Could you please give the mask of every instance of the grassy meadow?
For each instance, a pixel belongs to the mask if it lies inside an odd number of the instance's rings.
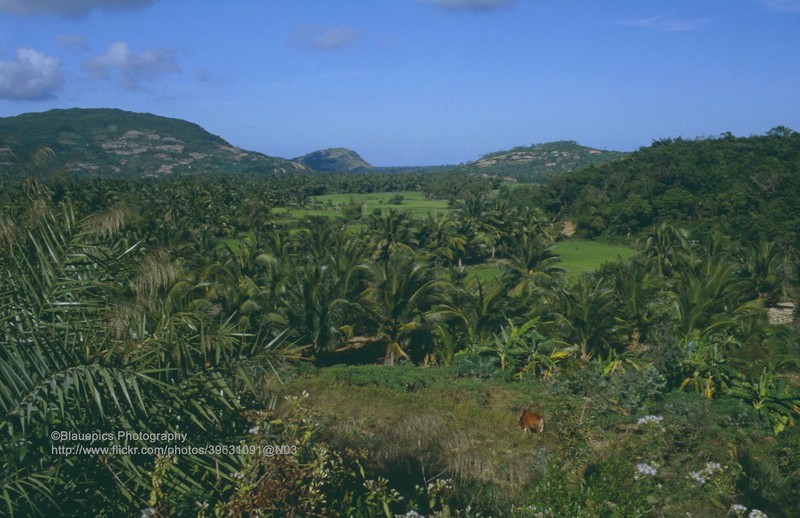
[[[605,263],[615,261],[619,259],[625,260],[633,256],[636,252],[634,248],[583,239],[573,238],[559,242],[555,246],[555,251],[561,258],[560,266],[564,267],[572,278],[577,278],[583,273],[593,270]]]
[[[598,365],[589,364],[580,375],[543,380],[517,376],[458,354],[449,366],[421,368],[409,364],[398,366],[336,366],[323,369],[300,368],[288,374],[283,394],[301,400],[304,415],[318,423],[326,443],[337,448],[364,452],[366,468],[391,475],[394,486],[407,496],[420,490],[420,480],[446,485],[446,499],[451,508],[438,501],[429,484],[427,493],[438,516],[512,516],[516,517],[561,516],[657,516],[705,516],[738,516],[731,511],[743,495],[756,502],[788,490],[789,480],[780,480],[776,468],[763,463],[763,457],[777,454],[779,446],[759,424],[756,411],[741,400],[729,399],[712,403],[695,392],[665,392],[664,381],[653,371],[642,376],[632,371],[609,379]],[[524,435],[517,422],[523,407],[544,415],[546,423],[543,434]],[[474,494],[491,495],[482,505],[493,510],[488,514],[466,513]],[[793,430],[784,439],[800,446],[800,434]],[[787,451],[786,463],[797,463],[800,453]],[[781,509],[771,509],[775,516],[783,516]],[[768,481],[769,486],[763,486],[755,480]],[[754,479],[743,477],[743,468]]]
[[[571,280],[577,280],[581,274],[594,270],[606,263],[631,258],[638,250],[630,247],[577,238],[570,238],[559,242],[555,246],[555,252],[561,257],[558,265],[567,271],[567,277]],[[482,264],[472,265],[468,267],[469,274],[485,282],[498,278],[503,274],[500,265],[492,262],[487,262]]]
[[[296,220],[306,216],[325,216],[333,218],[343,216],[342,208],[355,201],[361,206],[362,214],[371,214],[376,209],[385,210],[389,208],[410,213],[413,217],[421,217],[427,214],[448,210],[447,200],[428,199],[422,193],[409,191],[394,192],[358,193],[325,195],[313,197],[311,202],[306,208],[277,208],[273,211],[275,215],[288,220]]]

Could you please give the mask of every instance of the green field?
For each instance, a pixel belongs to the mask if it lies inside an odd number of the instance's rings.
[[[618,258],[627,259],[636,253],[635,249],[628,247],[581,239],[570,239],[556,243],[555,252],[561,256],[561,266],[567,269],[571,277],[575,278],[583,273],[597,268],[606,262],[615,262]]]
[[[371,214],[374,209],[393,209],[407,212],[413,216],[420,217],[426,214],[447,210],[447,201],[427,199],[421,193],[410,191],[402,192],[382,192],[361,194],[355,193],[326,195],[313,197],[310,205],[306,208],[301,209],[293,208],[276,208],[273,212],[277,215],[284,215],[288,219],[295,220],[310,215],[334,217],[338,217],[342,215],[341,207],[348,205],[352,201],[356,201],[362,205],[362,214]],[[401,203],[390,203],[391,199],[399,196],[403,197]]]
[[[499,279],[502,274],[501,268],[497,265],[488,261],[487,263],[472,265],[467,267],[467,270],[471,276],[478,278],[482,284],[492,280]]]
[[[582,274],[600,267],[603,263],[614,262],[619,258],[628,259],[636,253],[635,249],[628,247],[581,239],[570,239],[556,244],[555,251],[562,257],[559,265],[567,270],[569,278],[576,279]],[[501,275],[501,267],[488,261],[487,263],[469,266],[468,271],[483,282],[497,278]]]

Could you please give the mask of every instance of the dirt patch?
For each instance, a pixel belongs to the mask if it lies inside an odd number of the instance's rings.
[[[571,237],[575,234],[576,230],[576,226],[574,222],[570,220],[564,220],[560,233],[563,237],[567,238]]]

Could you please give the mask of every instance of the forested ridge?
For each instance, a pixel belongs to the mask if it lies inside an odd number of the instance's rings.
[[[532,516],[737,515],[739,507],[789,517],[798,506],[800,455],[797,324],[777,325],[767,319],[767,307],[798,297],[797,229],[775,221],[796,218],[798,134],[778,129],[763,137],[663,141],[613,163],[559,176],[543,187],[503,187],[497,178],[456,174],[202,174],[110,179],[31,178],[5,186],[0,213],[0,370],[1,500],[7,514],[140,515],[388,516]],[[291,446],[292,455],[259,456],[242,449],[173,455],[58,452],[52,433],[61,430],[78,434],[111,433],[116,446],[147,446],[146,440],[117,439],[116,431],[188,433],[186,445]],[[638,254],[575,277],[567,274],[554,247],[564,218],[575,218],[582,233],[635,237]],[[448,201],[447,209],[416,217],[393,206],[364,212],[357,193],[413,190]],[[315,196],[352,192],[353,200],[337,217],[314,216]],[[519,410],[532,405],[548,420],[543,434],[527,438],[515,427]],[[604,207],[629,202],[639,193],[649,219],[619,219]],[[285,207],[304,212],[302,217],[277,217]],[[496,271],[488,278],[474,274],[478,267]],[[687,191],[693,205],[674,194]],[[745,192],[747,182],[765,187]]]
[[[690,227],[697,233],[708,235],[714,231],[749,239],[761,236],[797,246],[800,223],[800,139],[800,133],[779,126],[764,135],[738,138],[730,134],[692,140],[678,138],[655,141],[652,145],[612,162],[575,171],[554,178],[543,190],[542,200],[553,211],[576,220],[580,230],[588,235],[638,233],[660,222]]]

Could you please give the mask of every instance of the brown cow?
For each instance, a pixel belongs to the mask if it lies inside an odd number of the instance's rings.
[[[518,422],[522,428],[524,433],[530,433],[535,431],[539,433],[543,433],[544,425],[544,419],[541,415],[529,412],[528,410],[523,410]]]

